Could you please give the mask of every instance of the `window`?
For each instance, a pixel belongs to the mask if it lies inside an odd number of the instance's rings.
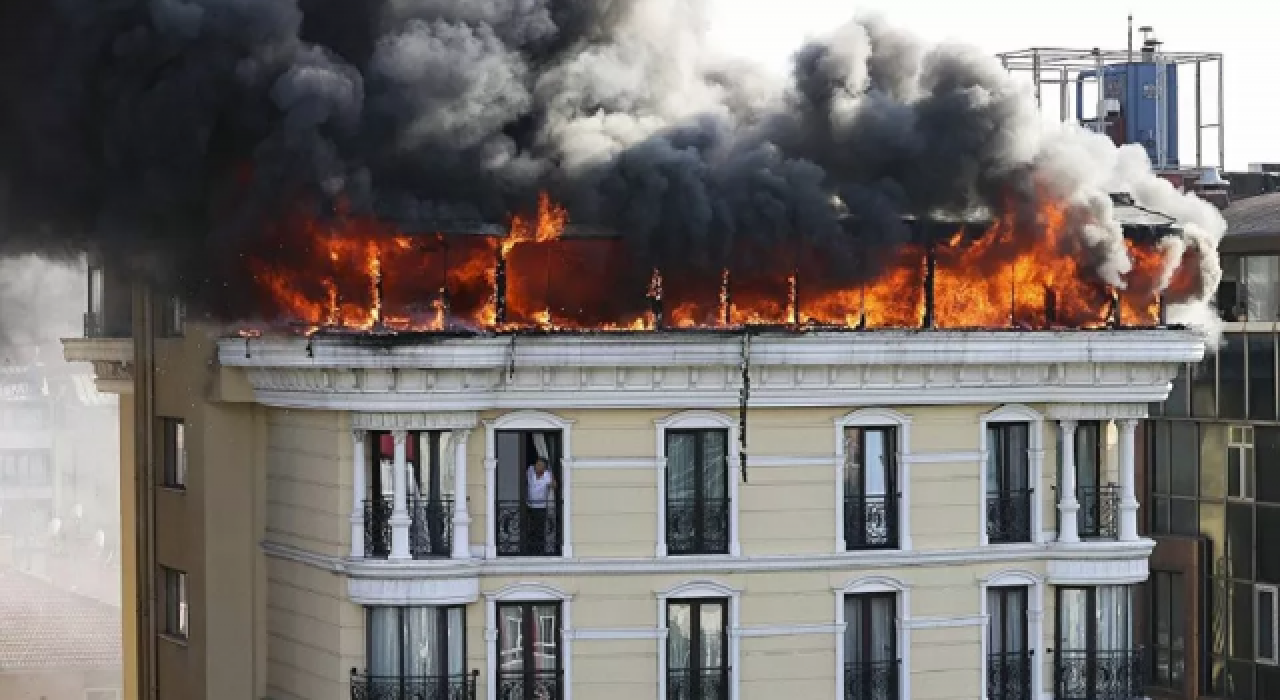
[[[990,424],[987,429],[986,506],[986,524],[988,541],[992,543],[1030,542],[1031,537],[1031,504],[1033,491],[1030,486],[1029,447],[1029,425],[1025,423]]]
[[[727,700],[729,684],[727,600],[722,599],[670,601],[667,606],[667,675],[666,700]]]
[[[1228,497],[1243,500],[1253,500],[1255,491],[1254,444],[1254,435],[1252,426],[1231,426],[1229,430],[1228,455],[1227,464]]]
[[[1119,491],[1115,485],[1102,483],[1102,424],[1098,421],[1082,421],[1077,424],[1074,434],[1074,446],[1076,493],[1079,505],[1078,518],[1078,535],[1087,538],[1114,538],[1117,534],[1118,525]],[[1059,433],[1058,457],[1059,483],[1061,483],[1062,456],[1061,437]]]
[[[987,590],[988,638],[987,683],[987,700],[1029,700],[1031,696],[1032,659],[1029,644],[1027,628],[1028,616],[1028,587],[994,587]]]
[[[170,297],[163,300],[160,311],[159,328],[161,337],[181,337],[185,331],[185,306],[182,300],[176,297]]]
[[[365,697],[418,697],[441,698],[465,697],[470,684],[466,673],[465,608],[461,606],[371,607],[367,609],[367,647],[368,673],[362,677],[354,677],[352,682],[366,687]]]
[[[494,435],[497,462],[496,471],[497,486],[495,516],[496,547],[498,556],[560,556],[562,552],[562,520],[561,479],[562,435],[561,431],[497,430]]]
[[[557,700],[563,697],[561,677],[562,663],[561,652],[560,603],[502,603],[497,606],[498,641],[498,660],[496,684],[498,697],[504,700]]]
[[[845,700],[893,700],[899,697],[896,615],[897,595],[890,593],[848,594],[844,601],[845,630],[844,649],[844,680]]]
[[[1152,534],[1174,534],[1192,536],[1199,535],[1198,511],[1196,498],[1200,479],[1199,459],[1201,448],[1199,424],[1190,422],[1153,421],[1148,424],[1148,441],[1147,460],[1152,493],[1150,520]]]
[[[1182,689],[1185,668],[1186,630],[1184,613],[1190,601],[1186,601],[1183,574],[1176,572],[1152,571],[1149,582],[1150,626],[1150,637],[1152,646],[1151,671],[1153,685],[1174,689]]]
[[[185,489],[187,482],[187,454],[185,442],[185,424],[181,419],[169,418],[160,418],[160,437],[162,442],[161,453],[163,462],[162,467],[163,485],[168,488]]]
[[[164,608],[165,612],[164,633],[172,638],[187,639],[189,630],[189,619],[187,573],[165,567],[161,567],[164,580]]]
[[[415,558],[449,556],[452,545],[456,434],[449,431],[406,431],[405,436],[405,456],[408,473],[406,502],[410,517],[410,553]],[[394,470],[395,438],[392,432],[376,431],[370,433],[370,475],[365,503],[365,553],[369,558],[385,558],[390,554],[392,528],[390,522],[394,501]]]
[[[1141,657],[1132,642],[1132,588],[1128,586],[1099,586],[1095,587],[1061,587],[1057,589],[1057,645],[1054,653],[1056,698],[1141,697],[1146,674],[1139,662]]]
[[[667,430],[666,435],[666,543],[668,553],[673,555],[724,554],[729,553],[730,507],[728,489],[728,434],[726,430]]]
[[[1280,315],[1280,257],[1268,255],[1251,255],[1247,256],[1222,256],[1223,279],[1219,287],[1218,306],[1224,319],[1228,321],[1276,321]]]
[[[896,459],[896,430],[891,427],[849,427],[844,430],[845,455],[844,476],[844,523],[846,548],[851,550],[873,548],[893,548],[898,546],[898,497]]]
[[[1239,420],[1245,418],[1247,411],[1246,388],[1247,384],[1245,334],[1229,333],[1224,336],[1224,343],[1218,350],[1218,399],[1217,414],[1219,418]]]
[[[1270,585],[1255,585],[1255,608],[1257,616],[1256,639],[1256,660],[1261,663],[1276,664],[1280,661],[1280,651],[1277,647],[1277,633],[1278,613],[1277,602],[1278,590],[1276,586]]]
[[[1277,417],[1276,360],[1276,347],[1275,336],[1269,333],[1252,333],[1247,336],[1248,346],[1248,386],[1249,404],[1248,417],[1252,420],[1274,421]]]

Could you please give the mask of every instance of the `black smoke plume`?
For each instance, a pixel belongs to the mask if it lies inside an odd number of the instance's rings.
[[[1028,96],[992,59],[964,46],[926,46],[876,20],[855,21],[797,51],[785,81],[710,52],[704,43],[705,9],[698,0],[48,0],[4,3],[0,17],[0,252],[54,254],[87,248],[116,258],[212,307],[234,307],[242,254],[270,222],[301,202],[374,214],[420,231],[452,222],[502,221],[546,190],[568,206],[574,221],[616,229],[630,241],[638,264],[686,265],[717,270],[737,247],[770,250],[793,244],[841,259],[849,235],[841,220],[851,214],[882,239],[902,236],[901,216],[1027,206],[1046,193],[1072,206],[1101,279],[1118,285],[1129,267],[1119,227],[1112,222],[1109,190],[1131,190],[1141,203],[1172,213],[1188,227],[1182,245],[1213,251],[1224,226],[1212,207],[1181,195],[1152,175],[1139,149],[1115,149],[1101,137],[1041,120]],[[1202,255],[1205,288],[1185,300],[1188,319],[1203,309],[1219,275],[1213,255]]]

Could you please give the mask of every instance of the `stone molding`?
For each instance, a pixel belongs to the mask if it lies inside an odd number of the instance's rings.
[[[64,358],[69,362],[85,362],[93,365],[96,388],[102,393],[121,394],[131,394],[134,390],[134,351],[132,338],[69,338],[62,340]]]
[[[351,415],[352,428],[356,430],[385,431],[399,431],[464,430],[476,428],[479,423],[476,412],[448,412],[438,413],[416,412],[397,412],[395,413],[355,413]]]

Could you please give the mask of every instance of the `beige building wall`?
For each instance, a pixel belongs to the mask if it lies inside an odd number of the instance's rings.
[[[120,537],[119,541],[121,581],[122,663],[122,700],[139,700],[138,665],[138,647],[139,637],[138,620],[139,606],[137,580],[137,530],[135,525],[138,509],[135,485],[137,474],[135,447],[135,398],[132,393],[119,395],[119,462],[121,487],[119,491],[120,515]]]

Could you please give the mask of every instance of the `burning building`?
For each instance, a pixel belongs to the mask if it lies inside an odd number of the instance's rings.
[[[85,338],[65,341],[68,358],[91,362],[121,395],[124,477],[137,485],[126,599],[140,601],[125,635],[134,658],[125,691],[181,697],[570,699],[614,696],[703,700],[790,694],[819,698],[1137,698],[1145,667],[1126,625],[1097,630],[1081,620],[1127,620],[1153,544],[1137,534],[1133,429],[1181,366],[1203,356],[1222,224],[1217,211],[1153,176],[1145,156],[1069,125],[1047,124],[994,60],[957,47],[924,47],[877,21],[855,22],[797,51],[790,79],[780,81],[712,54],[699,37],[701,2],[411,2],[352,4],[196,0],[93,8],[74,18],[31,9],[67,51],[42,62],[42,43],[14,36],[10,90],[56,78],[78,88],[21,108],[3,143],[0,212],[20,250],[75,243],[97,253]],[[104,92],[120,110],[90,119]]]

